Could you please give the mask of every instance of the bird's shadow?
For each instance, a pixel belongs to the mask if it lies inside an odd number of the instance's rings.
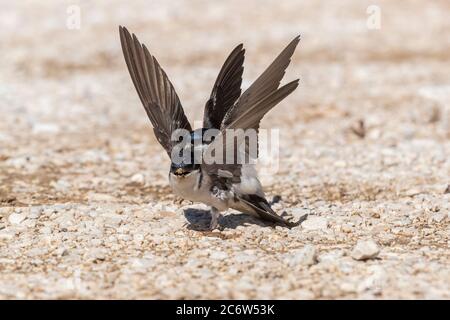
[[[258,225],[262,227],[270,226],[274,226],[279,225],[273,223],[262,221],[248,214],[239,213],[237,214],[228,214],[219,218],[219,228],[222,229],[228,228],[229,229],[235,229],[239,226],[247,224],[253,224]],[[191,230],[198,231],[209,231],[209,226],[211,219],[211,214],[209,210],[200,209],[196,208],[188,208],[183,210],[184,211],[184,215],[189,224],[188,224],[187,228]]]

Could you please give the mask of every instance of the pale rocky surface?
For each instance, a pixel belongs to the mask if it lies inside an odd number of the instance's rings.
[[[212,4],[208,1],[77,1],[12,2],[2,0],[0,16],[0,113],[0,298],[283,298],[290,299],[353,298],[450,299],[450,187],[450,26],[448,1],[378,1],[381,11],[381,30],[369,30],[366,25],[368,1],[229,1]],[[125,67],[118,39],[119,23],[136,32],[167,71],[191,120],[201,120],[203,107],[222,62],[234,46],[243,41],[247,49],[244,88],[254,79],[298,32],[303,37],[285,79],[302,78],[300,87],[263,120],[262,128],[279,128],[282,145],[278,172],[261,176],[267,195],[283,197],[273,208],[307,220],[292,229],[270,226],[251,217],[231,211],[219,220],[223,231],[203,232],[210,219],[204,206],[178,202],[167,184],[168,158],[155,139]],[[378,244],[377,258],[359,262],[350,256],[357,242],[370,239]],[[70,30],[66,28],[67,7],[75,2],[81,6],[81,30]]]

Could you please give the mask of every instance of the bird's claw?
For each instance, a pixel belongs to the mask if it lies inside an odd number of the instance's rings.
[[[209,227],[209,231],[212,231],[218,228],[218,219],[213,216],[210,223]]]

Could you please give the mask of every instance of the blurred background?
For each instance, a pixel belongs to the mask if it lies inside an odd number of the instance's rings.
[[[288,127],[291,131],[282,133],[282,138],[296,144],[309,141],[330,144],[345,143],[347,128],[359,130],[370,128],[369,137],[393,140],[414,137],[448,138],[448,123],[450,22],[445,18],[449,7],[448,1],[413,1],[393,3],[389,1],[342,1],[335,3],[324,1],[284,1],[280,3],[264,0],[247,2],[231,1],[210,5],[203,1],[133,1],[128,4],[118,1],[43,1],[38,4],[31,1],[2,2],[1,23],[1,96],[0,107],[3,115],[0,127],[3,158],[28,152],[43,153],[80,144],[95,144],[113,140],[113,147],[126,142],[135,134],[140,141],[152,141],[146,148],[153,148],[155,141],[124,64],[118,37],[118,25],[123,25],[138,35],[165,68],[178,93],[190,120],[202,120],[203,107],[224,59],[236,44],[243,42],[247,48],[243,88],[247,87],[295,35],[301,34],[302,39],[286,77],[286,81],[300,77],[301,85],[291,97],[267,116],[262,126]],[[159,157],[160,149],[156,146],[155,152],[145,153]],[[155,169],[165,177],[165,170],[158,165]],[[300,136],[303,142],[295,141]]]
[[[395,226],[393,211],[403,215],[418,208],[434,214],[421,206],[440,206],[441,213],[448,209],[450,138],[450,25],[448,0],[373,1],[359,0],[327,1],[273,1],[269,0],[229,1],[75,1],[10,1],[0,0],[0,226],[8,250],[2,251],[3,259],[19,259],[19,266],[0,261],[0,283],[4,283],[3,296],[37,296],[64,297],[65,291],[32,291],[29,286],[17,284],[30,280],[35,273],[35,287],[59,281],[58,275],[48,275],[42,267],[29,265],[29,260],[20,260],[30,246],[46,241],[36,235],[42,227],[56,228],[51,222],[55,217],[24,227],[8,218],[13,213],[26,215],[35,206],[57,210],[54,205],[71,204],[76,217],[71,220],[77,226],[77,214],[92,204],[105,208],[115,205],[139,206],[162,202],[168,205],[174,200],[167,183],[168,158],[156,141],[126,69],[120,46],[118,26],[123,25],[136,34],[157,58],[171,79],[191,122],[202,120],[203,108],[222,63],[234,47],[242,41],[246,49],[244,89],[262,72],[291,39],[300,34],[301,40],[284,81],[301,78],[300,87],[263,119],[262,127],[278,128],[284,144],[280,154],[279,175],[263,178],[268,195],[282,194],[285,208],[300,206],[317,208],[317,216],[326,215],[328,206],[337,206],[329,223],[337,228],[332,240],[350,244],[356,236],[371,233],[372,227],[349,222],[352,235],[339,233],[352,208],[365,207],[381,209],[390,214],[384,222],[390,228]],[[448,289],[430,273],[413,289],[393,285],[381,296],[430,297],[448,296]],[[324,283],[309,290],[305,297],[360,297],[363,293],[327,290]],[[448,226],[431,226],[436,238],[427,240],[440,256],[448,242]],[[411,228],[406,245],[416,246],[424,241],[413,220],[399,228]],[[147,297],[199,297],[181,290],[164,291],[161,286],[159,293],[147,293]],[[112,284],[104,296],[121,297]],[[91,289],[108,281],[91,278]],[[36,255],[49,267],[45,252]],[[219,297],[231,297],[226,289],[218,291]],[[92,245],[72,239],[75,247]],[[373,234],[384,241],[382,228]],[[327,246],[325,238],[317,237],[317,243]],[[245,297],[269,297],[252,292]],[[426,289],[428,283],[436,283],[436,290]],[[114,256],[118,248],[109,248]],[[93,289],[84,295],[91,298]]]

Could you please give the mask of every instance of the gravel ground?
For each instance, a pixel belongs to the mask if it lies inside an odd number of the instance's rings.
[[[381,12],[380,30],[366,28],[368,1],[227,1],[208,6],[206,1],[134,1],[129,6],[122,1],[72,1],[14,2],[1,0],[0,21],[0,113],[0,298],[285,298],[290,299],[353,298],[450,299],[450,123],[450,26],[448,1],[377,1]],[[268,226],[249,216],[230,211],[220,221],[223,231],[205,232],[200,230],[210,219],[203,206],[179,201],[172,195],[167,179],[169,161],[155,139],[125,67],[118,40],[119,23],[137,33],[163,65],[175,85],[190,120],[202,120],[202,109],[223,60],[237,43],[244,42],[246,49],[245,87],[298,32],[303,36],[285,81],[301,76],[301,86],[264,119],[263,128],[279,128],[282,143],[279,172],[261,177],[268,195],[283,197],[274,208],[300,218],[309,215],[300,226],[290,229]],[[68,6],[75,3],[81,7],[81,29],[69,30],[66,25]]]

